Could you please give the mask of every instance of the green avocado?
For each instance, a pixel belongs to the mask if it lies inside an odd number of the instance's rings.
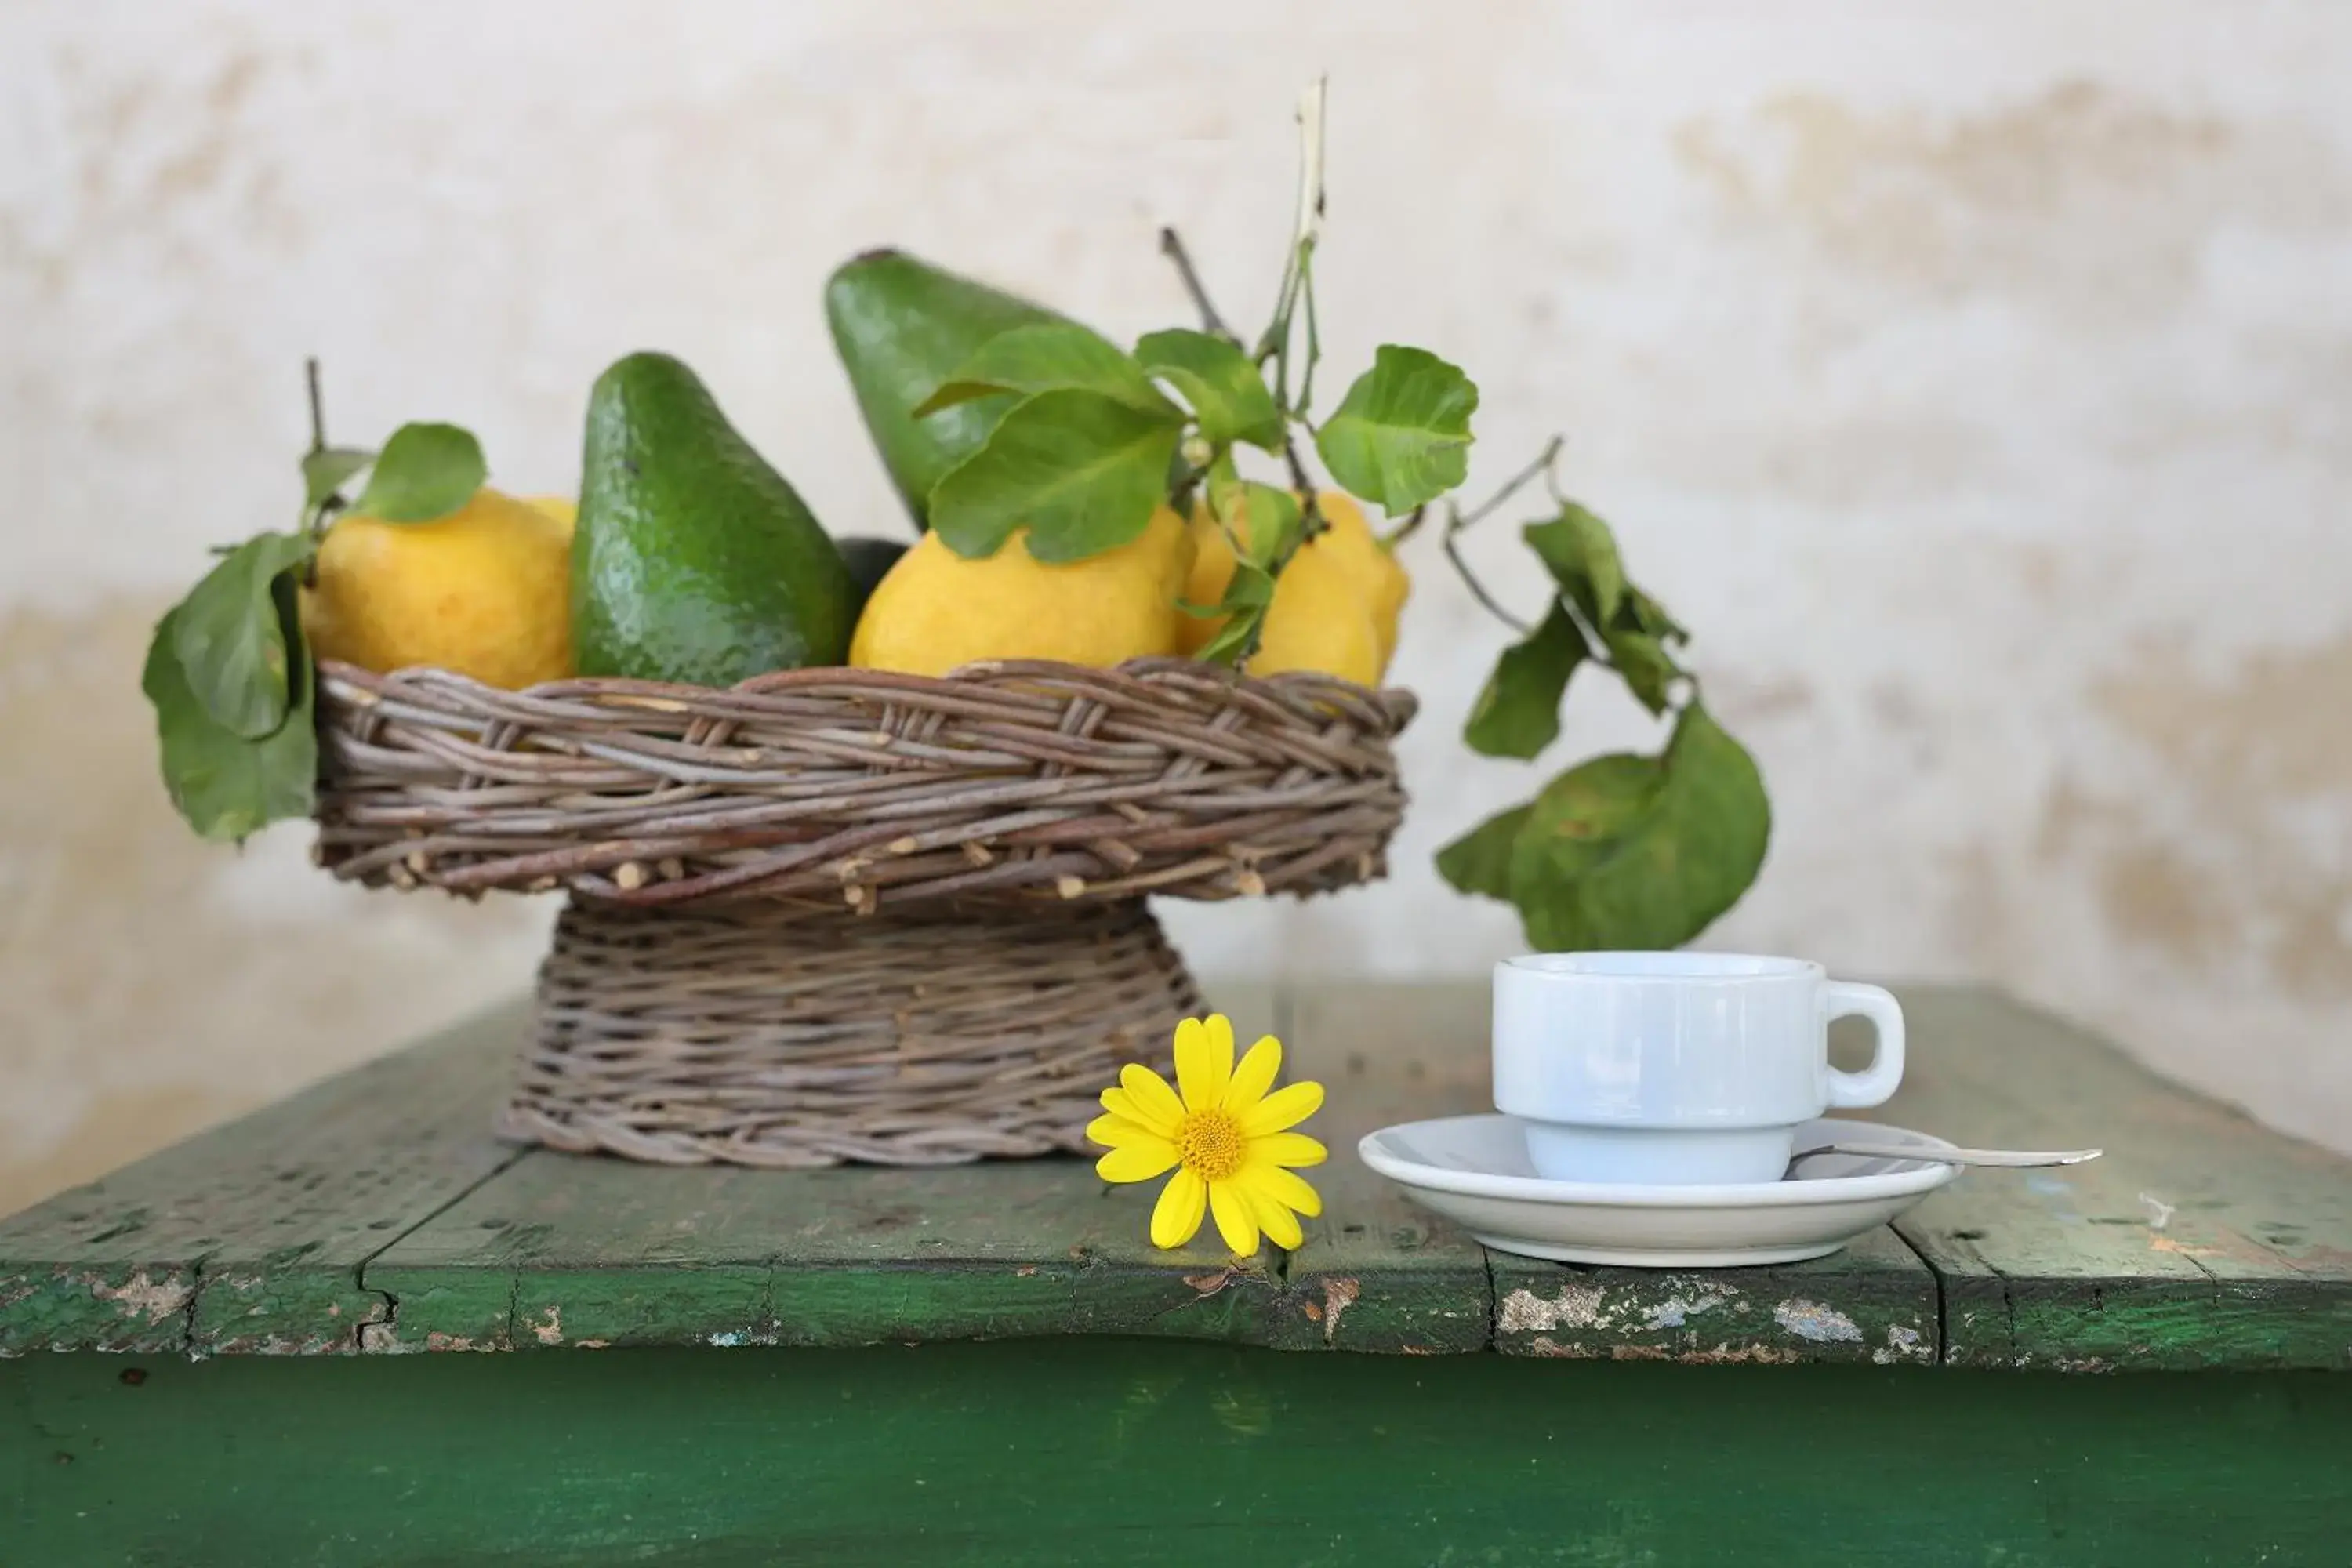
[[[938,479],[980,447],[1018,397],[1006,393],[970,401],[918,421],[910,411],[954,374],[983,342],[1012,327],[1067,321],[1051,310],[887,247],[864,253],[839,267],[826,284],[825,307],[831,331],[873,441],[919,527],[928,527],[928,496]]]
[[[572,607],[575,651],[581,673],[724,688],[768,670],[842,664],[855,619],[855,592],[843,556],[793,488],[731,426],[695,373],[673,356],[642,352],[619,360],[597,378],[589,403],[581,498],[572,558]]]

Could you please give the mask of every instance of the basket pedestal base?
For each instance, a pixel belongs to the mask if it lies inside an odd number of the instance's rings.
[[[563,911],[541,976],[536,1036],[499,1128],[506,1138],[658,1163],[813,1167],[856,1162],[920,1166],[1087,1149],[1083,1131],[1121,1063],[1137,1059],[1165,1067],[1174,1024],[1204,1010],[1192,980],[1141,900],[1095,905],[943,909],[860,916],[753,903],[652,910],[575,901]]]

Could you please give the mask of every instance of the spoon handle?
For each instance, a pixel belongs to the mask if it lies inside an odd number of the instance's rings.
[[[2008,1167],[2041,1167],[2075,1164],[2100,1157],[2103,1150],[2033,1151],[1927,1148],[1915,1145],[1841,1141],[1799,1151],[1791,1156],[1791,1163],[1817,1155],[1831,1153],[1953,1164]]]

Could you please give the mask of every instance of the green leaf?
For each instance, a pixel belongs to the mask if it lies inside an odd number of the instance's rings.
[[[1286,558],[1295,547],[1303,521],[1299,500],[1289,490],[1255,480],[1244,480],[1241,486],[1243,504],[1245,510],[1246,548],[1238,552],[1257,566],[1271,570],[1276,562]]]
[[[1531,804],[1506,810],[1436,852],[1435,864],[1442,877],[1461,892],[1507,900],[1509,897],[1509,875],[1512,852],[1519,834],[1533,811]]]
[[[1602,634],[1611,661],[1634,697],[1654,716],[1663,713],[1669,703],[1672,683],[1684,673],[1659,639],[1644,632],[1612,626]]]
[[[1690,633],[1666,612],[1664,606],[1639,588],[1628,584],[1625,605],[1618,619],[1630,622],[1633,626],[1661,640],[1679,645],[1689,641]]]
[[[1599,516],[1575,502],[1567,502],[1555,519],[1526,526],[1522,535],[1595,629],[1605,629],[1616,617],[1628,592],[1621,558],[1612,530]]]
[[[1527,526],[1522,532],[1555,580],[1601,638],[1612,664],[1638,700],[1654,716],[1667,708],[1673,682],[1684,673],[1668,650],[1667,641],[1687,641],[1687,635],[1654,599],[1626,580],[1618,545],[1608,524],[1582,505],[1567,501],[1554,519]]]
[[[1172,422],[1181,422],[1184,413],[1159,392],[1139,363],[1100,336],[1075,323],[1047,322],[1014,328],[991,338],[946,382],[911,411],[918,419],[969,401],[1003,392],[1035,394],[1056,390],[1084,390],[1097,393]]]
[[[1405,512],[1461,484],[1466,477],[1471,416],[1477,405],[1477,390],[1461,370],[1423,350],[1384,344],[1377,350],[1374,368],[1357,379],[1317,436],[1317,447],[1335,480],[1356,496],[1378,503],[1391,516]]]
[[[1689,942],[1739,900],[1761,867],[1769,835],[1769,804],[1752,758],[1695,702],[1685,708],[1661,759],[1618,753],[1591,760],[1558,778],[1538,796],[1511,850],[1507,896],[1520,911],[1529,942],[1541,950],[1666,949]]]
[[[1038,562],[1061,563],[1090,557],[1129,542],[1141,534],[1165,495],[1168,470],[1182,425],[1094,390],[1057,389],[1031,395],[1008,412],[982,447],[941,477],[929,498],[931,528],[958,553],[972,559],[992,555],[1018,527],[1028,527],[1028,551]]]
[[[1236,560],[1235,567],[1223,595],[1211,613],[1225,615],[1226,620],[1194,656],[1207,662],[1233,664],[1255,645],[1263,622],[1271,605],[1276,586],[1276,578],[1257,563],[1244,557]]]
[[[1465,740],[1472,749],[1485,755],[1532,759],[1558,737],[1560,704],[1570,678],[1589,653],[1584,635],[1556,596],[1542,621],[1529,637],[1504,651],[1475,703],[1465,728]]]
[[[1189,405],[1204,437],[1219,446],[1241,440],[1274,454],[1282,449],[1283,416],[1257,368],[1237,345],[1211,334],[1186,329],[1173,329],[1147,334],[1137,342],[1136,358],[1148,372],[1172,384]]]
[[[314,803],[318,747],[314,727],[315,674],[298,641],[286,720],[273,733],[257,740],[241,736],[213,721],[188,684],[175,649],[178,607],[158,623],[142,673],[142,689],[156,711],[163,777],[173,804],[196,832],[209,840],[239,840],[274,820],[309,816]]]
[[[425,522],[443,517],[465,505],[480,487],[488,474],[481,446],[470,432],[447,424],[411,423],[395,431],[376,458],[367,485],[351,510],[390,522]]]
[[[376,459],[374,453],[361,448],[322,447],[305,453],[299,462],[306,490],[305,515],[313,511],[340,491],[344,483]]]
[[[275,731],[285,721],[289,706],[289,640],[272,589],[275,581],[308,558],[314,547],[309,539],[297,535],[266,532],[236,548],[203,577],[174,613],[172,651],[195,700],[212,721],[237,736],[257,739]]]

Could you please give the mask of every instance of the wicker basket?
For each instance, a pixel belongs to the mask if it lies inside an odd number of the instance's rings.
[[[1096,1090],[1123,1060],[1162,1058],[1174,1021],[1200,1008],[1192,984],[1142,902],[1145,894],[1205,899],[1325,890],[1375,878],[1404,804],[1390,742],[1413,714],[1413,698],[1308,674],[1245,679],[1192,661],[1154,658],[1104,670],[1037,661],[977,665],[944,679],[839,668],[782,672],[727,690],[593,679],[507,691],[435,669],[381,675],[323,664],[320,859],[348,880],[458,891],[567,889],[571,899],[541,975],[539,1033],[503,1127],[552,1146],[669,1162],[929,1163],[1079,1147]]]

